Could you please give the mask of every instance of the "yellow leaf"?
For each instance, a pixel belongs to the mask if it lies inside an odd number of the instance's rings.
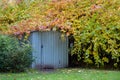
[[[109,59],[107,57],[103,57],[102,60],[107,63],[109,62]]]

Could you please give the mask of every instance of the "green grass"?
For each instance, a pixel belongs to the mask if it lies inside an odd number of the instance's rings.
[[[101,70],[89,69],[83,69],[76,68],[72,69],[60,69],[48,72],[38,71],[31,71],[24,73],[0,73],[0,80],[120,80],[120,72],[118,71]]]

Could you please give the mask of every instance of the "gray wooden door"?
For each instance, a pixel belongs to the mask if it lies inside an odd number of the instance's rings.
[[[45,67],[53,67],[54,66],[54,62],[55,50],[55,45],[54,44],[55,40],[54,33],[52,32],[43,32],[42,35],[42,46],[43,44],[42,53],[43,54],[42,57],[42,59],[43,57],[42,62]]]
[[[66,36],[64,40],[61,39],[61,33],[59,32],[49,31],[51,32],[43,32],[42,35],[42,46],[43,44],[42,53],[42,59],[43,57],[42,61],[43,65],[45,65],[49,67],[49,66],[53,66],[55,68],[60,68],[64,66],[67,66],[68,64],[68,53],[67,49],[68,49],[67,43],[67,39]]]
[[[56,31],[49,31],[47,32],[34,32],[32,36],[32,45],[34,49],[33,54],[34,57],[36,57],[35,61],[33,65],[34,65],[33,67],[37,65],[41,65],[44,69],[44,67],[49,67],[58,68],[67,67],[68,65],[68,45],[67,47],[68,42],[67,44],[68,40],[66,36],[64,40],[61,40],[61,33]]]
[[[41,50],[42,52],[41,45],[41,33],[35,32],[33,34],[32,32],[30,39],[32,46],[33,50],[32,48],[32,54],[34,61],[32,65],[33,68],[38,67],[42,64],[42,56],[41,52],[42,54]]]

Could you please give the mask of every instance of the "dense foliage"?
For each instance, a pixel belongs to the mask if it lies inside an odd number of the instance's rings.
[[[0,3],[1,3],[0,8],[0,31],[2,31],[6,32],[6,30],[8,30],[12,24],[16,24],[18,22],[27,18],[29,18],[29,15],[27,11],[28,7],[25,3],[26,2],[21,2],[21,4],[18,3],[15,5],[8,3],[8,0],[2,0]],[[14,1],[16,0],[12,0]]]
[[[120,1],[118,0],[53,0],[49,1],[35,0],[28,5],[22,7],[22,6],[19,5],[24,5],[24,3],[10,7],[5,8],[2,12],[1,14],[3,19],[2,21],[4,21],[6,18],[11,20],[11,19],[15,20],[10,24],[8,25],[4,24],[4,25],[8,27],[7,33],[11,33],[16,35],[20,34],[29,33],[32,31],[37,30],[59,30],[65,33],[69,36],[71,34],[72,34],[75,40],[74,45],[72,50],[72,54],[78,54],[78,60],[82,61],[88,64],[92,64],[98,66],[98,67],[103,66],[106,64],[110,64],[116,66],[114,67],[119,67],[120,63],[120,18]],[[3,12],[9,11],[10,8],[10,12],[9,12],[5,14]],[[12,15],[14,17],[9,17],[8,15]],[[9,23],[8,21],[7,24]],[[2,23],[3,26],[3,22]]]
[[[13,72],[19,72],[23,71],[28,68],[30,67],[32,60],[31,53],[31,49],[29,44],[21,43],[21,47],[20,44],[19,45],[18,40],[12,37],[4,35],[0,35],[0,73],[1,71],[4,72],[8,71]]]
[[[106,1],[102,0],[100,1],[93,2],[85,1],[89,4],[83,3],[78,3],[77,7],[80,8],[78,5],[85,5],[85,7],[83,6],[81,7],[82,9],[81,14],[77,14],[75,18],[72,22],[73,23],[72,26],[74,30],[74,31],[73,35],[75,39],[75,43],[73,49],[73,54],[78,54],[78,60],[82,60],[84,62],[88,64],[93,64],[99,67],[102,66],[104,66],[106,64],[111,64],[111,67],[113,64],[116,68],[119,64],[120,67],[120,60],[119,62],[120,56],[120,19],[119,21],[120,16],[120,12],[119,7],[120,1],[115,0],[113,1]],[[82,17],[81,15],[82,13]]]

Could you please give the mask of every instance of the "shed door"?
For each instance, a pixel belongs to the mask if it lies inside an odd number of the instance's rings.
[[[32,35],[32,45],[34,50],[33,53],[34,58],[35,56],[35,61],[33,65],[33,67],[37,65],[37,67],[40,67],[40,64],[42,67],[46,67],[50,68],[48,67],[59,68],[66,67],[68,64],[68,56],[67,47],[68,49],[67,44],[67,39],[66,37],[64,41],[62,41],[60,35],[61,37],[61,33],[59,32],[54,31],[50,31],[48,32],[34,32]]]
[[[59,32],[50,31],[48,32],[42,32],[42,46],[43,44],[42,53],[42,62],[45,67],[52,67],[53,66],[55,68],[59,68],[63,67],[68,66],[68,56],[67,47],[68,49],[67,44],[67,38],[64,38],[66,39],[62,41],[61,38],[61,33]]]
[[[41,34],[37,32],[33,32],[35,33],[32,33],[31,37],[31,41],[33,50],[32,54],[33,56],[34,61],[35,60],[32,65],[33,69],[34,68],[40,67],[40,66],[42,63],[42,56],[41,52],[42,54],[41,50],[42,52],[41,47]]]
[[[44,66],[47,67],[54,67],[54,68],[59,66],[60,64],[59,63],[59,59],[58,46],[58,38],[59,36],[57,32],[53,32],[51,31],[49,32],[43,32],[42,35],[42,46],[43,44],[42,53],[43,57],[42,61]]]

